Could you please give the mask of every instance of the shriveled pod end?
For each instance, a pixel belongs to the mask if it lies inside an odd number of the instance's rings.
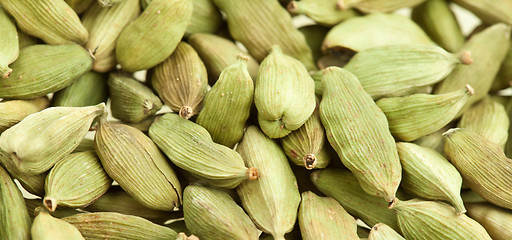
[[[237,55],[237,59],[242,60],[240,61],[246,62],[246,63],[250,61],[250,57],[246,55],[242,54],[244,53],[240,53]]]
[[[290,1],[287,6],[287,10],[291,13],[295,14],[299,12],[297,12],[298,5],[297,7],[297,2],[295,1]]]
[[[11,68],[6,67],[5,69],[0,69],[1,70],[0,72],[4,72],[3,73],[2,77],[5,78],[9,78],[13,71]]]
[[[450,138],[452,134],[460,130],[460,128],[452,128],[443,133],[442,134],[443,137]]]
[[[468,84],[466,84],[465,87],[468,94],[470,96],[474,95],[475,93],[474,89]]]
[[[154,109],[155,105],[151,100],[147,99],[146,98],[143,102],[143,110],[145,113],[149,113],[150,111]],[[181,110],[180,111],[181,113]]]
[[[315,168],[316,167],[318,163],[315,155],[313,154],[306,154],[303,159],[305,168],[309,170],[311,170]]]
[[[96,60],[96,57],[94,55],[99,46],[97,48],[93,49],[88,49],[86,50],[90,53],[89,54],[93,61],[93,64]]]
[[[336,4],[336,9],[338,10],[342,10],[342,11],[347,9],[347,7],[344,0],[338,0]]]
[[[54,212],[56,210],[57,206],[57,200],[55,198],[49,197],[45,197],[43,201],[43,204],[49,211]]]
[[[399,200],[395,197],[393,200],[388,203],[388,209],[393,209],[397,203],[398,201]]]
[[[465,65],[469,65],[473,63],[473,59],[471,57],[471,52],[466,50],[467,51],[463,51],[460,55],[460,59],[461,63]]]
[[[256,168],[255,167],[251,167],[247,170],[246,174],[249,180],[256,180],[258,177],[258,172]]]
[[[188,106],[183,106],[179,111],[179,116],[183,118],[188,120],[189,119],[193,116],[193,111],[192,107]]]

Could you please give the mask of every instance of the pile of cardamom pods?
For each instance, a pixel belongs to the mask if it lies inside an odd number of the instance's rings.
[[[77,239],[162,240],[284,240],[364,239],[377,240],[512,240],[512,231],[512,109],[512,50],[511,46],[512,0],[62,0],[0,0],[0,240],[73,240]],[[471,14],[482,22],[469,35],[462,32],[454,8]],[[395,12],[406,9],[410,15]],[[307,24],[297,24],[302,17]]]

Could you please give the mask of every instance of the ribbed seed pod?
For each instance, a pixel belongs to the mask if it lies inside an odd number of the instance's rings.
[[[389,128],[391,132],[398,140],[407,141],[412,141],[426,135],[434,132],[440,129],[454,119],[459,111],[475,92],[474,92],[470,85],[466,85],[464,89],[444,94],[433,95],[429,94],[415,94],[402,97],[382,98],[376,102],[378,107],[383,111],[387,118],[389,123]]]
[[[470,11],[486,23],[497,23],[502,22],[508,25],[512,24],[512,1],[508,0],[454,0],[454,2]]]
[[[84,138],[80,143],[75,149],[73,152],[79,152],[94,151],[94,140],[90,139]]]
[[[334,199],[329,197],[320,197],[311,191],[301,193],[302,200],[299,208],[298,217],[302,238],[306,240],[330,239],[337,240],[359,240],[357,233],[357,225],[355,219],[345,211],[343,207]]]
[[[364,190],[370,194],[382,197],[391,204],[395,199],[395,194],[401,179],[401,168],[395,142],[388,128],[388,122],[385,116],[372,99],[363,89],[357,78],[346,70],[336,67],[324,69],[322,81],[323,89],[323,95],[319,111],[322,122],[326,130],[327,138],[345,166],[355,175]]]
[[[512,49],[510,48],[509,48],[505,57],[502,63],[501,64],[499,71],[491,87],[491,92],[495,92],[509,87],[512,85]]]
[[[36,209],[45,209],[43,202],[39,199],[25,199],[24,198],[26,207],[27,207],[28,213],[31,218],[35,218],[36,216]],[[82,212],[76,209],[63,207],[63,208],[56,209],[56,211],[52,212],[49,214],[57,218],[61,218],[74,215]]]
[[[113,240],[163,240],[176,239],[177,233],[169,228],[155,224],[145,219],[139,217],[110,212],[100,212],[96,213],[82,213],[67,217],[62,219],[75,226],[86,239],[91,240],[102,240],[106,239]]]
[[[35,210],[37,212],[31,228],[31,234],[32,240],[86,240],[81,234],[76,227],[65,221],[54,217],[49,214],[44,208],[39,208]]]
[[[392,12],[401,8],[408,7],[412,7],[426,0],[338,0],[338,6],[342,9],[355,8],[365,13],[373,13]]]
[[[492,100],[490,96],[486,97],[463,113],[462,117],[458,124],[458,128],[464,128],[480,135],[492,142],[504,147],[508,137],[509,123],[509,118],[504,106],[497,102]]]
[[[388,204],[386,201],[379,197],[373,196],[368,194],[362,189],[357,180],[349,171],[337,169],[327,169],[314,171],[311,175],[311,179],[314,185],[324,194],[337,200],[343,207],[346,211],[355,217],[360,219],[371,227],[378,223],[384,223],[396,230],[399,231],[397,223],[396,214],[391,210],[387,208]]]
[[[193,234],[204,240],[213,239],[236,239],[257,240],[259,235],[257,228],[241,207],[239,207],[233,199],[225,192],[217,189],[200,186],[189,185],[184,191],[184,216],[187,227]]]
[[[216,83],[207,94],[204,100],[204,106],[197,118],[196,123],[204,127],[210,134],[213,141],[231,148],[243,138],[245,123],[249,116],[254,94],[254,84],[247,70],[247,63],[249,59],[245,56],[240,56],[239,61],[224,69]]]
[[[37,175],[27,175],[20,172],[7,153],[0,149],[0,165],[5,168],[5,169],[13,179],[17,179],[26,191],[30,193],[40,197],[44,196],[44,188],[46,176],[48,174],[44,173]]]
[[[504,148],[506,156],[510,158],[511,156],[512,158],[512,127],[509,127],[507,143],[509,144],[505,144],[505,148]],[[505,106],[509,120],[512,119],[512,98],[510,98]]]
[[[170,211],[181,204],[181,197],[182,189],[174,171],[171,166],[155,144],[143,133],[135,128],[120,124],[112,124],[105,121],[105,119],[101,119],[95,137],[95,149],[107,174],[114,180],[129,194],[143,205],[153,209]]]
[[[445,140],[442,134],[448,130],[449,129],[455,126],[455,124],[451,123],[442,128],[430,134],[424,136],[414,141],[414,143],[420,146],[432,149],[436,151],[441,154],[445,153],[444,152],[444,144]]]
[[[360,14],[358,12],[352,9],[348,10],[342,10],[338,4],[339,0],[303,0],[299,1],[290,1],[287,6],[287,10],[293,14],[304,14],[312,19],[316,22],[323,25],[328,26],[332,26],[352,17],[358,16]]]
[[[100,72],[107,72],[115,67],[117,63],[115,56],[115,52],[116,40],[125,26],[139,15],[140,11],[139,0],[125,0],[111,7],[102,7],[98,4],[93,4],[82,17],[82,22],[89,33],[89,38],[85,46],[85,48],[92,50],[95,58],[93,65],[93,70]]]
[[[499,145],[493,143],[479,135],[468,130],[462,129],[449,129],[444,135],[446,139],[445,146],[445,153],[460,173],[469,187],[485,199],[490,202],[505,208],[512,209],[512,189],[508,186],[512,185],[512,168],[506,167],[512,164],[512,159],[507,158]]]
[[[104,8],[109,8],[119,4],[128,1],[126,0],[97,0],[97,1],[99,5],[100,6]]]
[[[22,120],[29,115],[40,111],[48,107],[51,104],[46,96],[29,100],[18,100],[4,101],[0,102],[0,112],[2,113],[0,116],[0,133],[13,126]]]
[[[7,172],[0,165],[0,239],[9,239],[30,240],[30,233],[31,221],[27,211],[22,194]]]
[[[329,50],[347,50],[357,52],[380,46],[395,45],[427,44],[432,45],[433,43],[420,27],[415,24],[410,18],[399,15],[391,14],[371,14],[366,16],[356,17],[347,20],[333,27],[325,37],[322,49],[325,53]]]
[[[307,121],[314,111],[315,106],[314,83],[307,70],[301,62],[287,55],[285,55],[279,46],[275,45],[270,53],[261,64],[259,70],[258,77],[255,83],[254,101],[255,105],[258,110],[258,121],[263,132],[268,136],[272,138],[281,138],[289,134],[290,132],[299,128]]]
[[[450,202],[456,211],[457,215],[464,214],[466,210],[460,195],[462,180],[461,176],[455,167],[451,164],[440,154],[434,150],[411,143],[399,142],[397,148],[400,158],[403,171],[401,186],[403,189],[417,196],[430,200],[444,200]]]
[[[11,74],[13,70],[7,66],[17,59],[19,52],[19,47],[18,36],[15,23],[11,19],[5,10],[0,6],[0,26],[3,26],[0,30],[0,43],[1,41],[0,50],[0,75],[4,78],[8,78]]]
[[[152,0],[151,2],[139,17],[125,27],[119,36],[115,49],[117,60],[123,69],[132,72],[151,68],[168,58],[175,49],[183,36],[192,16],[193,5],[191,0]]]
[[[102,102],[106,102],[108,94],[107,85],[107,75],[91,71],[81,76],[77,79],[70,85],[63,89],[55,93],[52,98],[52,106],[81,107],[86,106],[90,106],[98,104]]]
[[[247,179],[253,180],[257,178],[259,172],[254,168],[247,168],[244,164],[242,157],[235,151],[224,146],[213,142],[207,130],[199,125],[184,119],[175,114],[167,113],[156,119],[149,129],[149,136],[176,166],[204,180],[212,186],[228,188],[234,188]]]
[[[512,220],[512,211],[500,208],[488,203],[471,203],[467,205],[468,213],[466,214],[481,224],[487,231],[491,237],[495,240],[507,240],[512,239],[512,230],[511,226]]]
[[[80,45],[84,44],[88,38],[88,33],[84,26],[82,25],[78,16],[72,8],[63,0],[28,0],[24,1],[14,0],[0,0],[2,5],[16,21],[19,27],[25,32],[41,39],[45,42],[51,45],[76,43]],[[49,64],[45,60],[38,59],[46,64]],[[48,66],[52,66],[50,63]]]
[[[40,42],[40,40],[36,38],[25,33],[18,28],[17,30],[18,36],[19,48],[20,50],[24,48],[29,46],[34,45]]]
[[[366,92],[375,99],[383,97],[398,96],[406,95],[417,92],[420,89],[438,82],[445,78],[461,61],[454,55],[437,46],[415,44],[417,45],[394,45],[377,47],[359,52],[350,61],[344,68],[354,74],[360,81]],[[469,60],[464,59],[463,64],[470,64]],[[470,55],[466,51],[463,56]]]
[[[191,35],[195,33],[215,33],[219,29],[223,22],[221,13],[215,5],[212,0],[191,0],[193,4],[193,9],[192,16],[190,22],[187,27],[185,35]]]
[[[427,33],[432,40],[448,51],[454,53],[460,50],[464,43],[465,39],[458,22],[454,14],[449,7],[446,0],[428,0],[414,8],[411,14],[411,18]]]
[[[383,223],[379,223],[375,225],[372,228],[368,237],[368,240],[405,240],[405,238],[404,238],[394,230],[387,225]]]
[[[48,170],[56,163],[69,154],[76,148],[87,133],[92,123],[96,117],[103,114],[105,110],[105,104],[102,103],[95,106],[85,107],[53,107],[30,115],[14,126],[3,132],[0,136],[0,147],[11,156],[12,160],[18,169],[22,172],[29,175],[34,175],[42,173]]]
[[[250,54],[256,58],[256,60],[261,61],[268,55],[274,45],[279,45],[283,50],[284,54],[288,55],[302,62],[307,69],[312,70],[317,69],[313,61],[311,51],[308,46],[302,33],[295,28],[292,24],[291,17],[285,9],[281,7],[278,1],[254,0],[250,1],[228,0],[214,0],[214,2],[227,16],[229,31],[235,40],[240,41],[248,50]]]
[[[47,45],[32,45],[21,50],[18,59],[11,66],[13,72],[9,78],[5,79],[0,79],[0,98],[23,99],[29,99],[44,96],[62,89],[68,86],[77,78],[91,69],[92,63],[92,59],[88,52],[79,45],[61,45],[57,46]]]
[[[157,114],[159,115],[153,115],[142,121],[137,123],[123,123],[129,126],[133,127],[145,133],[147,133],[150,127],[156,118],[162,114]]]
[[[298,29],[305,35],[306,41],[312,52],[314,62],[317,62],[322,55],[321,47],[324,39],[330,28],[318,25],[308,25],[310,26],[305,26]]]
[[[459,65],[434,89],[434,93],[439,94],[451,92],[461,88],[467,84],[471,85],[475,90],[475,94],[465,105],[463,109],[459,111],[459,115],[471,105],[486,96],[499,69],[501,63],[505,57],[510,44],[510,26],[503,24],[496,24],[472,36],[462,47],[462,51],[469,51],[474,62],[469,65]]]
[[[45,189],[45,195],[43,202],[46,208],[53,212],[58,206],[79,207],[87,206],[106,192],[112,183],[112,180],[102,168],[100,161],[94,152],[83,152],[73,153],[67,156],[57,163],[51,170],[46,178]]]
[[[97,2],[94,0],[65,0],[68,5],[78,14],[80,14],[87,10],[91,5],[93,2]],[[94,5],[96,5],[95,3]]]
[[[188,38],[188,42],[195,50],[201,58],[207,70],[210,85],[213,85],[220,75],[223,69],[237,62],[237,55],[242,54],[248,56],[249,58],[247,65],[248,70],[252,79],[256,79],[258,71],[259,65],[250,54],[249,55],[238,48],[232,41],[216,35],[204,33],[197,33],[192,35]]]
[[[394,208],[397,214],[398,223],[406,239],[417,240],[444,240],[448,239],[453,240],[466,240],[470,239],[479,240],[483,239],[488,240],[492,240],[484,228],[477,222],[464,214],[459,216],[454,213],[454,209],[449,205],[441,202],[429,201],[425,201],[415,199],[407,201],[398,201]]]
[[[237,192],[244,208],[258,228],[263,231],[271,234],[277,240],[285,240],[284,234],[292,230],[297,218],[297,211],[300,201],[300,196],[295,177],[289,165],[285,155],[278,144],[269,138],[255,126],[249,126],[242,140],[238,145],[237,150],[240,154],[248,166],[257,168],[260,176],[256,181],[244,181],[237,187]],[[265,148],[265,152],[260,150]]]
[[[112,116],[126,122],[134,123],[139,122],[155,114],[162,108],[162,101],[144,84],[128,76],[124,76],[120,74],[111,73],[107,82],[110,95],[111,103]]]
[[[328,149],[328,142],[326,141],[325,130],[321,123],[320,115],[317,107],[309,119],[305,122],[303,126],[281,139],[281,144],[285,153],[292,162],[298,166],[302,166],[309,170],[316,168],[325,168],[330,163],[331,159]]]
[[[180,42],[171,56],[154,68],[151,77],[151,84],[161,98],[174,112],[178,112],[181,117],[188,119],[198,114],[202,107],[202,102],[207,91],[208,81],[206,68],[199,56],[191,46],[184,42]]]

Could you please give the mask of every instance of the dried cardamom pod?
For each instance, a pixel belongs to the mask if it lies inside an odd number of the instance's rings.
[[[13,70],[8,66],[17,59],[19,52],[19,47],[18,36],[16,26],[13,20],[9,16],[5,10],[0,6],[0,24],[2,27],[0,30],[0,40],[2,43],[0,46],[0,75],[4,78],[8,78],[11,74]]]
[[[43,173],[38,175],[27,175],[19,171],[18,169],[7,153],[0,149],[0,166],[4,167],[5,169],[13,179],[17,179],[26,191],[30,193],[40,197],[44,196],[44,189],[45,181],[47,173]]]
[[[82,22],[89,33],[89,38],[85,46],[85,48],[92,50],[95,58],[93,65],[93,70],[100,72],[107,72],[113,69],[117,63],[115,56],[115,48],[117,39],[124,27],[138,16],[140,12],[139,0],[123,0],[122,2],[111,7],[106,8],[101,6],[98,4],[93,4],[85,13],[82,18]]]
[[[392,12],[401,8],[408,7],[412,7],[426,0],[339,0],[337,4],[340,9],[344,9],[355,8],[365,13],[373,13]]]
[[[459,5],[467,9],[485,22],[488,23],[497,23],[501,22],[505,23],[509,25],[512,24],[512,2],[508,0],[455,0],[454,2]]]
[[[124,70],[131,72],[152,68],[163,61],[170,56],[177,46],[183,36],[192,16],[193,4],[191,0],[152,0],[139,17],[125,27],[117,39],[117,43],[115,48],[117,61]]]
[[[332,26],[337,24],[352,17],[361,15],[356,11],[352,9],[346,10],[342,10],[338,4],[341,1],[337,0],[302,0],[300,1],[290,1],[287,6],[288,11],[293,14],[303,14],[309,17],[318,23],[327,26]],[[305,35],[306,39],[309,36]]]
[[[167,113],[156,119],[149,129],[149,136],[176,166],[204,180],[209,184],[213,186],[227,188],[234,188],[246,179],[255,180],[258,176],[258,170],[253,167],[246,167],[242,158],[238,153],[231,149],[222,145],[213,142],[207,130],[199,125],[180,117],[176,114],[171,113]],[[217,160],[222,158],[222,161]]]
[[[323,89],[323,95],[319,111],[322,122],[326,130],[327,138],[345,166],[355,175],[362,187],[367,193],[377,196],[382,197],[391,204],[396,200],[395,194],[401,179],[401,169],[399,157],[396,148],[395,140],[389,131],[386,117],[369,95],[362,87],[357,78],[349,72],[341,68],[335,67],[324,68],[322,81]]]
[[[110,95],[111,103],[112,116],[126,122],[135,123],[139,122],[155,114],[162,108],[162,101],[144,84],[128,76],[124,76],[120,74],[111,73],[107,82]]]
[[[477,222],[464,214],[458,216],[454,212],[454,208],[447,204],[441,202],[429,201],[425,201],[414,199],[407,201],[398,201],[394,208],[397,214],[398,223],[406,239],[444,240],[448,239],[455,240],[462,240],[473,239],[478,240],[483,239],[488,240],[492,240],[484,228]]]
[[[75,149],[74,152],[79,152],[94,151],[94,140],[86,138],[85,137]]]
[[[195,33],[215,33],[220,27],[223,23],[222,16],[220,12],[213,2],[212,0],[191,0],[193,4],[193,9],[192,16],[190,22],[187,27],[185,35],[191,35]]]
[[[29,0],[25,1],[11,0],[0,0],[0,2],[4,8],[16,21],[19,27],[25,32],[41,39],[46,43],[55,45],[60,44],[70,44],[75,43],[82,45],[88,40],[88,32],[81,23],[77,13],[63,0]],[[54,66],[40,58],[38,59],[48,66]],[[55,70],[53,67],[49,69]]]
[[[29,115],[40,111],[48,107],[51,104],[46,96],[28,100],[20,100],[0,101],[0,112],[2,113],[0,116],[0,133],[13,126],[22,120]]]
[[[128,1],[126,0],[97,0],[97,1],[99,5],[100,6],[104,8],[110,8],[115,6],[119,4]]]
[[[0,98],[21,99],[29,99],[44,96],[62,89],[70,85],[77,78],[90,70],[92,65],[92,59],[89,53],[85,49],[80,46],[76,45],[60,45],[56,46],[48,45],[34,45],[21,49],[18,59],[14,63],[9,66],[14,70],[8,79],[0,79]]]
[[[426,135],[434,132],[440,129],[454,119],[459,111],[475,92],[473,90],[471,86],[467,85],[462,89],[444,94],[433,95],[431,94],[417,94],[401,97],[382,98],[376,102],[377,106],[382,110],[388,119],[390,132],[399,140],[406,141],[412,141]]]
[[[230,34],[235,40],[239,41],[248,49],[249,53],[259,61],[263,61],[274,45],[278,45],[282,48],[282,52],[302,62],[307,69],[312,70],[317,69],[312,58],[312,54],[306,42],[304,35],[292,25],[291,17],[285,9],[281,7],[278,1],[256,0],[249,1],[229,0],[214,0],[214,2],[227,16],[227,20]]]
[[[512,84],[512,49],[510,48],[509,48],[505,57],[495,78],[491,87],[491,92],[495,92],[510,87]]]
[[[371,230],[368,237],[368,240],[405,240],[405,238],[404,238],[394,230],[387,225],[383,223],[377,223],[379,224],[374,225]]]
[[[491,237],[495,240],[507,240],[512,239],[512,229],[510,225],[512,222],[512,211],[500,208],[488,203],[469,203],[467,205],[468,213],[466,214],[481,224],[487,231]]]
[[[445,153],[448,158],[458,170],[469,187],[489,202],[501,207],[512,209],[512,190],[509,186],[512,181],[512,168],[506,167],[512,164],[512,159],[507,158],[500,146],[469,130],[456,128],[457,129],[451,129],[443,134],[446,139],[445,146]]]
[[[54,217],[49,214],[44,208],[39,207],[35,210],[36,212],[36,216],[34,219],[31,229],[31,236],[33,240],[44,240],[48,239],[57,240],[86,240],[84,238],[76,227],[65,221]]]
[[[61,219],[75,226],[86,239],[91,240],[102,240],[106,239],[113,240],[163,240],[176,239],[177,233],[170,228],[158,225],[140,217],[134,216],[111,212],[100,212],[96,213],[82,213],[63,218]]]
[[[504,106],[497,102],[492,100],[490,96],[487,96],[463,113],[458,125],[459,128],[463,128],[478,134],[482,136],[490,141],[499,145],[503,148],[507,142],[509,126],[509,118]]]
[[[25,199],[24,198],[26,207],[31,218],[35,218],[36,216],[36,209],[45,209],[43,202],[39,199]],[[61,218],[74,215],[80,213],[82,213],[78,210],[73,208],[70,208],[62,207],[53,212],[50,212],[50,215],[57,218]]]
[[[403,170],[401,186],[403,189],[419,197],[430,200],[444,200],[450,202],[456,211],[458,216],[466,212],[463,201],[460,195],[462,182],[462,178],[456,168],[451,164],[440,154],[434,150],[411,143],[399,142],[397,148]]]
[[[256,227],[249,217],[244,211],[228,194],[221,190],[200,186],[189,185],[185,189],[183,195],[184,207],[183,207],[185,222],[189,230],[201,239],[236,239],[259,240],[259,234]]]
[[[356,220],[350,215],[344,209],[335,199],[328,197],[320,197],[311,191],[301,193],[302,199],[300,205],[298,215],[298,219],[303,239],[307,240],[328,239],[334,239],[339,240],[343,239],[350,240],[359,240],[357,233],[357,227]]]
[[[299,28],[299,31],[302,32],[306,39],[306,41],[312,52],[314,62],[318,62],[318,61],[322,55],[321,47],[324,39],[330,28],[319,25],[308,25],[310,26],[306,26]]]
[[[22,49],[29,46],[38,44],[40,41],[40,40],[23,32],[21,29],[17,28],[18,38],[19,45],[19,49]]]
[[[98,104],[102,102],[106,102],[108,94],[107,85],[107,75],[91,71],[84,74],[77,79],[70,85],[63,89],[55,93],[52,98],[52,106],[81,107],[86,106],[90,106]]]
[[[95,0],[65,0],[68,5],[78,14],[80,14],[89,9],[93,2],[95,2]],[[96,5],[95,3],[94,5]]]
[[[248,214],[259,229],[270,234],[276,239],[285,240],[284,234],[292,230],[297,218],[297,211],[300,201],[300,196],[295,177],[287,161],[286,156],[278,144],[264,134],[255,126],[249,126],[242,140],[238,145],[237,150],[249,167],[254,167],[258,169],[259,176],[258,180],[242,182],[237,188],[237,192],[241,200],[242,205]],[[260,150],[265,148],[265,152]]]
[[[95,137],[95,149],[107,174],[115,181],[130,195],[143,205],[152,209],[170,211],[181,204],[181,186],[171,166],[155,144],[142,132],[132,127],[125,125],[108,123],[103,117],[100,121]]]
[[[0,239],[10,239],[29,240],[31,239],[30,234],[31,221],[26,208],[22,194],[7,172],[0,165]]]
[[[84,107],[52,107],[36,113],[32,114],[25,118],[19,123],[3,132],[0,136],[0,148],[7,152],[18,169],[23,173],[29,175],[34,175],[42,173],[48,170],[56,163],[68,155],[78,146],[89,130],[92,123],[97,116],[104,114],[106,104],[102,103],[94,106]]]
[[[258,77],[255,83],[254,101],[255,105],[258,110],[258,121],[263,132],[268,136],[272,138],[281,138],[289,134],[290,132],[299,128],[305,123],[312,114],[315,108],[314,82],[310,76],[307,70],[301,62],[283,53],[280,47],[275,45],[270,53],[261,64],[259,70]]]
[[[208,81],[206,68],[198,55],[190,45],[184,42],[180,42],[171,56],[154,68],[151,77],[151,84],[161,98],[174,112],[178,112],[181,117],[188,119],[198,114],[202,107],[202,102],[207,91]]]

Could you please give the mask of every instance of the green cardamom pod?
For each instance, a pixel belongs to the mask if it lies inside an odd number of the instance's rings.
[[[344,9],[355,8],[364,13],[373,13],[392,12],[401,8],[408,7],[412,7],[426,0],[338,0],[337,4],[340,9]]]
[[[26,207],[31,218],[35,218],[36,216],[36,209],[45,209],[44,204],[41,200],[42,199],[25,199],[24,198]],[[53,212],[50,212],[50,216],[51,215],[57,218],[61,218],[74,215],[82,212],[78,210],[73,208],[60,207],[62,208],[57,209]]]
[[[31,114],[41,111],[49,106],[50,102],[46,96],[28,100],[20,100],[0,101],[0,112],[2,113],[0,116],[0,133],[13,126]]]
[[[487,231],[491,237],[495,240],[507,240],[512,239],[512,229],[510,225],[512,222],[512,211],[500,208],[488,203],[469,203],[467,205],[468,213],[466,214],[481,224]]]
[[[29,46],[34,45],[35,45],[41,42],[40,40],[23,32],[21,29],[17,28],[18,38],[19,45],[19,49],[22,49]]]
[[[220,28],[223,23],[222,16],[219,10],[215,5],[212,0],[191,0],[193,4],[193,10],[191,19],[189,24],[187,27],[185,35],[189,36],[196,33],[214,33]]]
[[[253,180],[258,177],[258,170],[253,167],[246,167],[242,158],[237,152],[227,147],[213,142],[210,135],[207,130],[199,125],[180,117],[176,114],[171,113],[167,113],[156,119],[149,129],[149,136],[176,166],[204,180],[209,184],[213,186],[227,188],[234,188],[247,179]],[[222,161],[217,160],[222,158]]]
[[[97,0],[99,6],[103,7],[104,8],[110,8],[114,6],[127,1],[128,0]]]
[[[312,52],[314,62],[318,62],[322,55],[322,52],[321,47],[324,39],[330,28],[319,25],[308,25],[310,26],[306,26],[299,28],[299,31],[302,32],[306,39],[306,41]]]
[[[491,87],[491,92],[494,92],[505,89],[511,86],[512,84],[512,48],[509,48],[505,57],[502,63],[494,81]]]
[[[21,172],[18,169],[7,153],[0,149],[0,165],[4,167],[5,169],[13,179],[17,179],[26,191],[30,193],[40,197],[44,196],[44,190],[45,180],[48,173],[44,173],[36,175],[28,175]]]
[[[467,9],[485,22],[488,23],[497,23],[501,22],[505,23],[509,25],[512,24],[512,2],[508,0],[454,0],[455,3]]]
[[[86,138],[85,137],[75,149],[74,152],[79,152],[94,151],[94,140]]]
[[[405,238],[404,238],[394,230],[387,225],[383,223],[377,223],[379,224],[374,225],[371,230],[368,237],[368,240],[405,240]]]
[[[386,117],[369,95],[362,87],[357,78],[349,72],[341,68],[335,67],[324,68],[322,81],[323,89],[323,96],[319,110],[322,122],[326,130],[327,138],[345,166],[355,175],[362,187],[367,193],[377,196],[382,197],[391,204],[396,200],[395,194],[401,179],[401,168],[395,142],[389,130]]]
[[[31,234],[32,240],[85,240],[85,239],[76,227],[65,221],[54,217],[49,214],[44,208],[39,208],[35,210],[36,212],[36,216],[34,219],[31,229]]]
[[[0,239],[9,239],[30,240],[30,230],[31,224],[30,219],[22,194],[7,172],[0,165]]]
[[[504,150],[507,157],[512,157],[512,127],[509,127],[507,142],[509,144],[505,144],[505,146]],[[505,106],[509,120],[512,119],[512,98],[509,98],[508,102],[505,105]]]
[[[90,106],[98,104],[102,102],[106,102],[108,94],[107,85],[107,75],[91,71],[81,76],[77,79],[70,85],[63,89],[55,93],[52,98],[52,106],[81,107],[86,106]]]
[[[89,9],[92,4],[93,6],[93,2],[95,2],[95,0],[65,0],[68,5],[78,14],[80,14]],[[94,5],[96,5],[95,3]]]
[[[0,24],[2,27],[0,30],[0,40],[2,43],[0,46],[0,75],[4,78],[8,78],[11,74],[13,70],[8,65],[16,60],[19,54],[19,49],[18,35],[15,23],[9,16],[5,10],[0,6]]]
[[[290,1],[287,6],[288,11],[293,14],[304,14],[318,23],[327,26],[332,26],[337,24],[352,17],[358,16],[360,15],[357,11],[352,9],[346,10],[342,10],[338,4],[341,0],[302,0],[300,1]],[[305,36],[307,39],[308,37],[306,34]]]

